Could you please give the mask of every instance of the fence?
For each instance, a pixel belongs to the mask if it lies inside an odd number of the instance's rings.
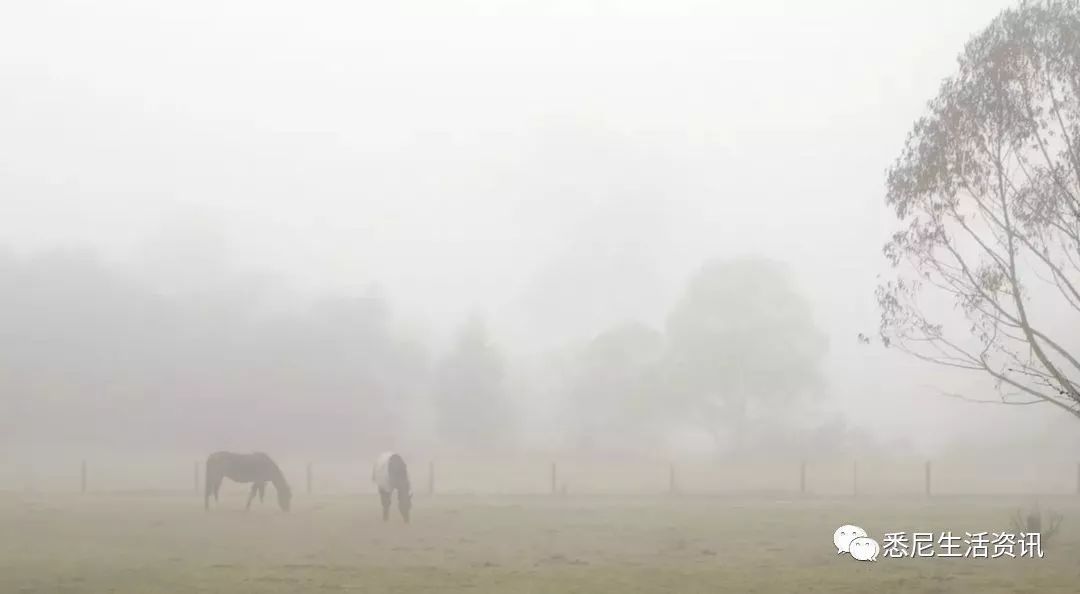
[[[854,496],[1023,495],[1080,494],[1080,463],[1060,460],[1025,460],[1013,462],[962,459],[916,460],[727,460],[688,458],[672,461],[650,459],[582,457],[569,455],[510,455],[503,457],[444,456],[410,459],[410,473],[416,494],[537,495],[651,495],[662,494],[711,495]],[[203,460],[175,457],[124,459],[108,457],[11,463],[0,461],[0,491],[75,492],[114,492],[127,491],[200,493],[203,487]],[[317,494],[374,493],[370,462],[360,459],[356,461],[278,460],[296,495]],[[225,490],[240,490],[248,487],[226,483]]]

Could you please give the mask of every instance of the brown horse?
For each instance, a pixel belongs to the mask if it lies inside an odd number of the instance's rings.
[[[274,483],[279,505],[283,511],[289,511],[292,496],[291,489],[279,467],[267,454],[260,452],[244,454],[220,451],[210,455],[206,462],[204,509],[209,509],[209,499],[212,494],[216,503],[223,478],[228,478],[239,483],[253,483],[245,508],[249,510],[253,499],[257,493],[262,503],[264,495],[266,482]]]

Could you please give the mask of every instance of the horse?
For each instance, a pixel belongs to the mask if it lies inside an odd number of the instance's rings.
[[[405,523],[409,523],[413,492],[410,485],[406,463],[399,454],[392,452],[384,452],[377,459],[372,472],[372,480],[377,485],[382,505],[384,523],[388,521],[391,504],[391,494],[396,490],[398,494],[398,503],[399,511]]]
[[[204,509],[208,510],[210,495],[217,502],[221,483],[225,477],[239,483],[253,483],[245,509],[249,510],[256,493],[263,502],[266,482],[273,483],[281,510],[289,512],[292,494],[291,489],[279,467],[267,454],[260,452],[241,454],[223,451],[213,453],[207,458],[204,503]]]

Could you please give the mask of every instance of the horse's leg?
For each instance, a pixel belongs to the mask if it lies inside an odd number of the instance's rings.
[[[399,512],[405,524],[410,523],[410,518],[409,514],[411,507],[411,503],[409,491],[398,487],[398,504]]]
[[[212,493],[216,503],[218,500],[218,493],[223,477],[211,464],[208,464],[205,480],[204,499],[204,509],[209,510],[209,499]]]
[[[261,505],[264,501],[264,498],[266,482],[258,482],[258,492],[260,503]]]
[[[246,510],[250,510],[251,503],[259,489],[259,483],[252,483],[252,487],[246,504]]]
[[[388,521],[389,516],[389,512],[391,504],[391,492],[385,490],[380,487],[379,492],[381,500],[383,513],[383,520]]]

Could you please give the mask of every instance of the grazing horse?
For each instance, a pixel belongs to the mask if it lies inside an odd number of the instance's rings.
[[[254,497],[257,493],[262,503],[264,495],[266,482],[273,482],[276,491],[279,505],[283,511],[289,511],[292,496],[291,489],[279,467],[267,454],[260,452],[245,454],[220,451],[210,455],[206,462],[206,470],[204,508],[209,510],[209,499],[212,494],[216,503],[222,481],[226,477],[238,483],[253,483],[245,509],[249,510]]]
[[[404,522],[409,524],[412,499],[412,491],[409,480],[407,467],[403,459],[399,454],[392,452],[385,452],[378,457],[373,469],[372,479],[377,485],[381,500],[383,512],[383,520],[388,521],[391,504],[391,495],[395,489],[398,494],[398,507]]]

